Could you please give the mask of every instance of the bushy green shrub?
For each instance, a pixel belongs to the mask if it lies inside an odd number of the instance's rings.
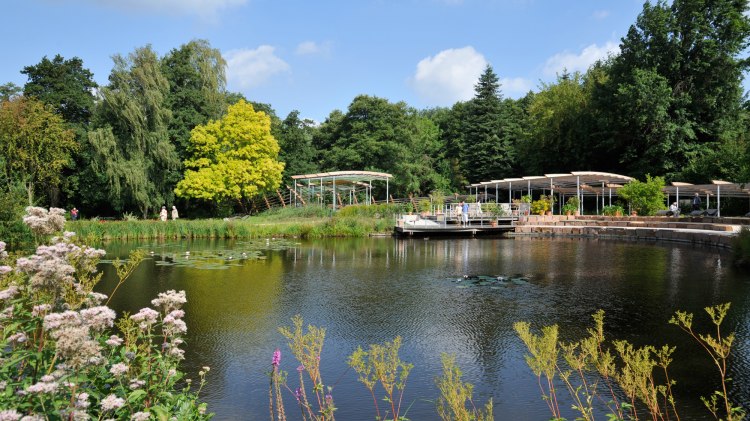
[[[652,177],[647,174],[645,183],[638,180],[632,180],[618,190],[617,195],[628,202],[632,210],[636,211],[638,215],[646,216],[653,215],[658,211],[666,208],[665,203],[663,189],[665,185],[664,177]]]

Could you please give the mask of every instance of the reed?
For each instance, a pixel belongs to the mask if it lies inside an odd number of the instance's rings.
[[[256,216],[223,220],[219,219],[185,220],[181,219],[176,221],[134,220],[113,221],[103,220],[90,220],[68,221],[65,229],[75,232],[85,241],[93,241],[197,238],[244,239],[275,237],[304,238],[349,237],[363,237],[373,234],[391,233],[395,222],[393,217],[359,215],[350,211],[351,216],[336,214],[332,216],[324,215],[331,210],[319,208],[276,210]]]

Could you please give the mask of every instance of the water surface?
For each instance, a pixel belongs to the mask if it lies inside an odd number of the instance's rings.
[[[750,276],[732,269],[727,252],[678,244],[651,244],[583,239],[485,239],[404,240],[382,239],[335,239],[299,243],[290,249],[264,251],[265,260],[240,259],[247,243],[227,241],[199,241],[172,243],[106,244],[110,256],[124,256],[131,247],[142,247],[155,253],[116,294],[114,306],[118,311],[137,311],[163,290],[174,289],[187,291],[186,320],[188,327],[186,367],[193,376],[203,365],[211,366],[204,397],[217,419],[268,419],[268,376],[272,353],[277,347],[282,349],[281,368],[295,375],[297,366],[277,328],[291,323],[290,318],[299,313],[307,323],[328,328],[322,359],[323,381],[333,386],[338,420],[373,420],[374,412],[370,396],[344,361],[358,347],[403,337],[401,359],[415,364],[404,396],[410,420],[436,420],[434,378],[440,374],[440,352],[454,353],[467,381],[475,384],[475,399],[479,404],[493,397],[496,419],[549,419],[549,413],[539,394],[536,379],[524,362],[525,348],[511,327],[515,321],[526,320],[536,327],[558,323],[564,338],[579,339],[591,325],[591,314],[600,308],[606,311],[605,328],[610,338],[627,339],[639,344],[678,345],[672,375],[678,382],[676,389],[683,419],[704,419],[708,417],[696,396],[709,394],[718,384],[718,375],[705,355],[678,328],[666,323],[676,308],[695,312],[698,328],[708,328],[702,307],[728,301],[733,303],[726,325],[738,331],[731,371],[734,399],[750,408]],[[465,275],[522,275],[530,281],[501,287],[458,288],[456,280]],[[101,290],[107,292],[115,286],[108,268]],[[215,255],[212,261],[192,265],[201,252]],[[287,413],[292,411],[293,396],[286,395]]]

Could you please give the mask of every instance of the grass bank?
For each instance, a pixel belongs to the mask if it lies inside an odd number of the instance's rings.
[[[335,213],[323,208],[297,208],[277,209],[254,216],[226,219],[181,220],[164,222],[151,220],[127,220],[119,221],[91,220],[69,221],[66,226],[67,230],[75,232],[84,241],[199,238],[212,238],[229,239],[279,237],[315,238],[334,237],[363,237],[373,234],[384,234],[392,232],[395,221],[395,216],[400,209],[395,206],[383,205],[367,206],[350,206]]]

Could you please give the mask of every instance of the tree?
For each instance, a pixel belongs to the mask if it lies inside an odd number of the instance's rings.
[[[74,125],[87,125],[91,118],[94,106],[93,90],[98,86],[93,80],[93,73],[85,68],[81,59],[77,57],[66,60],[58,53],[51,61],[45,56],[38,64],[24,67],[21,73],[27,75],[28,80],[24,87],[24,95],[34,97],[46,104],[52,106],[55,110],[65,121]]]
[[[190,137],[190,133],[193,128],[210,120],[220,118],[226,107],[225,89],[226,85],[226,63],[219,50],[211,47],[209,42],[205,40],[194,40],[169,52],[161,61],[161,69],[169,84],[169,91],[166,97],[166,103],[172,112],[172,118],[169,124],[169,135],[181,160],[186,158],[185,153]]]
[[[508,137],[503,132],[503,107],[498,76],[494,72],[492,67],[488,65],[475,86],[475,96],[466,106],[466,118],[463,130],[462,167],[470,182],[484,181],[503,178],[510,173],[514,159],[514,149]]]
[[[264,113],[255,111],[251,105],[242,100],[228,108],[227,113],[222,119],[198,126],[193,130],[188,147],[189,159],[184,162],[186,168],[183,180],[176,185],[175,192],[179,197],[194,198],[206,201],[236,201],[246,210],[246,201],[260,194],[276,189],[280,183],[284,164],[278,161],[279,146],[276,140],[271,134],[271,119]]]
[[[135,207],[145,219],[150,210],[173,200],[174,175],[180,164],[174,147],[169,139],[168,126],[171,113],[166,103],[169,83],[162,73],[159,61],[151,46],[136,49],[126,58],[119,55],[114,56],[115,65],[109,78],[111,84],[101,89],[102,102],[98,110],[96,129],[88,133],[88,145],[90,149],[92,180],[101,179],[106,183],[107,198],[117,211]]]
[[[368,170],[385,172],[394,174],[394,183],[392,187],[395,194],[404,195],[410,193],[423,194],[448,185],[436,169],[440,153],[440,146],[437,127],[430,121],[402,102],[393,104],[384,99],[365,95],[355,96],[345,115],[335,110],[320,128],[317,136],[316,146],[321,153],[320,160],[324,170]]]
[[[679,174],[695,160],[715,149],[727,134],[735,133],[739,120],[742,91],[742,75],[750,63],[743,55],[750,38],[750,18],[745,14],[748,8],[747,2],[736,0],[675,0],[669,4],[663,0],[653,4],[647,2],[637,20],[622,40],[620,54],[612,60],[609,84],[601,91],[600,110],[607,110],[610,133],[610,142],[623,158],[625,171],[634,175],[641,175],[648,170],[671,176]]]
[[[11,100],[19,95],[23,92],[23,89],[14,83],[13,82],[9,82],[0,86],[0,103]]]
[[[319,167],[316,161],[316,151],[312,143],[314,128],[314,124],[311,120],[299,118],[299,111],[293,109],[281,124],[279,140],[280,152],[279,159],[285,163],[284,178],[285,183],[289,183],[291,175],[308,174],[317,171]]]
[[[21,96],[0,104],[0,157],[5,163],[0,167],[5,172],[3,180],[8,183],[8,190],[12,191],[15,183],[23,183],[26,191],[29,206],[34,205],[36,191],[40,185],[54,186],[60,184],[62,171],[71,161],[71,153],[77,149],[73,132],[66,128],[64,121],[49,108],[39,101]]]
[[[594,130],[593,111],[591,105],[591,93],[589,75],[585,76],[578,72],[571,74],[565,73],[559,75],[555,83],[542,83],[540,91],[534,95],[529,107],[530,133],[526,141],[525,159],[534,174],[555,173],[567,172],[573,170],[600,169],[590,167],[597,163],[597,146],[591,135]]]

